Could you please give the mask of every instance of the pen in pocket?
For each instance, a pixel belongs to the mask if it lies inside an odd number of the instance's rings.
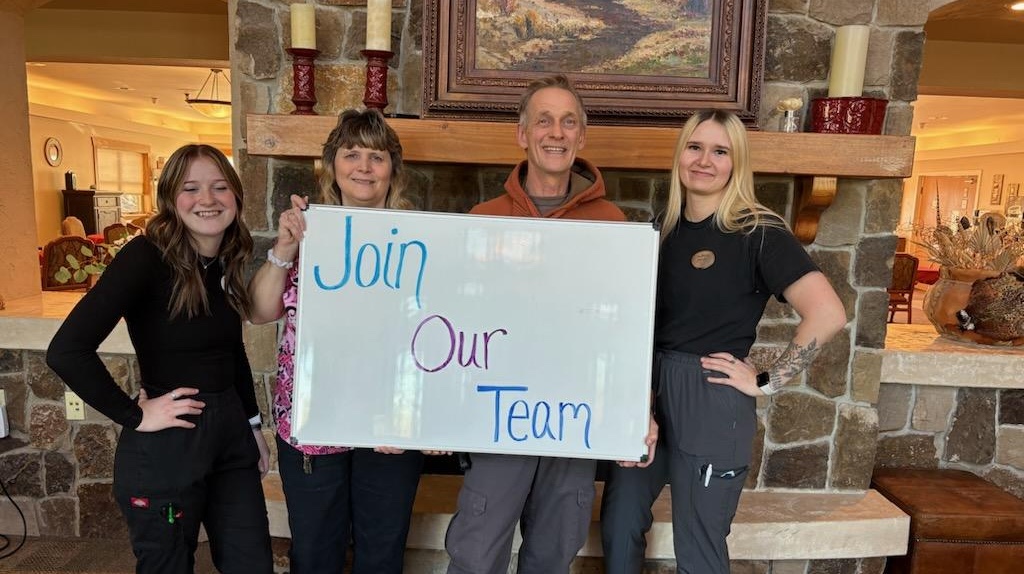
[[[737,477],[746,470],[746,466],[737,468],[725,470],[715,470],[711,463],[701,466],[699,474],[702,477],[705,487],[709,486],[711,478],[730,479]]]

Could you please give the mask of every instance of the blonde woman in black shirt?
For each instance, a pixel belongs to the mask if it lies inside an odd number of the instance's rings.
[[[114,258],[95,287],[76,305],[52,340],[46,362],[84,401],[123,427],[115,455],[114,496],[127,521],[139,573],[192,573],[200,524],[206,527],[215,566],[225,573],[271,573],[272,567],[268,522],[260,479],[268,470],[269,454],[262,432],[251,372],[242,340],[241,321],[249,312],[250,300],[243,281],[243,268],[254,243],[240,216],[244,195],[238,176],[222,152],[208,145],[188,145],[173,152],[158,181],[157,213],[151,220],[144,235],[131,240]],[[137,355],[142,380],[138,398],[131,398],[113,381],[96,350],[123,317]]]
[[[771,395],[801,373],[846,322],[843,305],[827,280],[779,216],[756,201],[746,131],[741,121],[732,113],[713,110],[695,113],[683,127],[678,141],[665,210],[660,219],[662,229],[655,324],[654,386],[656,415],[662,434],[652,466],[645,468],[613,467],[605,486],[601,517],[606,573],[611,574],[639,574],[645,550],[644,534],[652,524],[651,505],[668,481],[671,485],[674,548],[678,573],[729,574],[729,558],[726,540],[746,476],[757,426],[755,397]],[[791,305],[800,318],[789,346],[761,373],[747,360],[766,302],[772,296]]]

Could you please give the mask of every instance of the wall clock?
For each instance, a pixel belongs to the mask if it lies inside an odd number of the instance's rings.
[[[44,156],[47,163],[51,166],[55,167],[60,165],[62,161],[63,155],[61,144],[56,138],[50,137],[45,140],[44,147]]]

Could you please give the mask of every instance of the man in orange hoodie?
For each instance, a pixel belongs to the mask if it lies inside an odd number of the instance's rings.
[[[467,470],[456,513],[449,526],[445,544],[450,557],[448,574],[505,574],[508,570],[515,525],[520,520],[523,540],[519,553],[518,568],[519,574],[566,574],[574,557],[587,539],[594,496],[595,461],[582,459],[474,453]],[[560,75],[532,81],[519,103],[518,144],[526,150],[527,158],[514,169],[504,184],[505,194],[473,207],[472,214],[614,221],[626,220],[621,210],[605,198],[603,177],[595,166],[575,155],[585,144],[586,114],[580,97],[566,78]]]

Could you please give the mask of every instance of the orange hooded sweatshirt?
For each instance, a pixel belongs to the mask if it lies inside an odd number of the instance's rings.
[[[570,181],[570,195],[565,203],[548,214],[546,218],[556,218],[603,221],[624,221],[625,217],[621,210],[614,204],[606,199],[603,179],[598,169],[585,159],[575,158]],[[477,205],[471,209],[470,214],[504,216],[543,217],[522,186],[521,182],[527,169],[527,161],[523,160],[511,173],[504,184],[505,194]]]

